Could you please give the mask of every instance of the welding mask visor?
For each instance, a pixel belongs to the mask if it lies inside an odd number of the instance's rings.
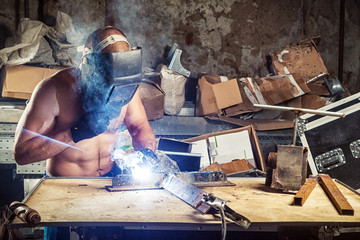
[[[107,104],[116,104],[119,108],[130,102],[141,82],[142,76],[142,55],[141,48],[137,48],[131,50],[112,53],[90,53],[83,56],[81,71],[81,87],[83,95],[84,110],[87,112],[94,110]]]

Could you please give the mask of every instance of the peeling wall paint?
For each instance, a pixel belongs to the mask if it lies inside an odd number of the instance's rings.
[[[93,30],[106,24],[112,24],[124,31],[133,45],[142,46],[144,53],[144,67],[156,68],[158,64],[164,63],[166,51],[173,43],[178,43],[183,52],[181,61],[186,68],[193,71],[224,75],[231,77],[264,76],[268,74],[265,64],[265,58],[268,53],[274,52],[290,44],[295,44],[303,39],[320,35],[321,39],[318,48],[327,68],[331,74],[338,75],[338,56],[340,1],[316,0],[280,0],[276,1],[264,0],[157,0],[150,1],[142,0],[79,0],[75,1],[61,0],[44,0],[43,10],[45,14],[56,16],[56,11],[62,11],[72,16],[76,27],[84,33],[84,37]],[[344,82],[352,93],[360,91],[360,2],[356,0],[346,0],[345,27],[344,72]],[[0,0],[4,7],[0,12],[0,31],[7,30],[6,35],[11,35],[15,29],[15,20],[14,1],[6,0]],[[37,8],[31,7],[30,12],[30,17],[36,17]],[[30,0],[31,6],[36,5],[37,0]]]

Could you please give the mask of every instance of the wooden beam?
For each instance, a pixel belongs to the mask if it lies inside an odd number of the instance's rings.
[[[300,206],[304,206],[303,205],[315,187],[318,182],[318,178],[316,175],[315,177],[311,177],[307,179],[305,183],[300,189],[297,193],[294,198],[294,205]]]
[[[325,174],[319,174],[320,179],[319,182],[325,192],[341,216],[342,215],[354,215],[354,210],[336,185],[332,180],[329,175]]]

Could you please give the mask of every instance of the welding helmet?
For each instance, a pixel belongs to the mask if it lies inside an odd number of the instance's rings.
[[[130,50],[111,53],[107,53],[97,52],[99,49],[100,51],[108,45],[119,40],[118,38],[114,38],[114,36],[121,37],[120,41],[124,41],[122,36],[116,35],[112,35],[102,41],[106,40],[105,44],[100,43],[94,48],[95,52],[86,53],[82,58],[81,73],[81,88],[83,95],[83,106],[85,111],[89,112],[108,104],[109,105],[113,104],[120,108],[130,102],[139,86],[142,79],[142,53],[141,48],[137,47]]]

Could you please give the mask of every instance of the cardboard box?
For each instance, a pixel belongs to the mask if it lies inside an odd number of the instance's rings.
[[[158,84],[153,81],[147,79],[143,79],[141,84],[140,85],[139,89],[140,97],[145,108],[146,113],[148,120],[153,120],[161,118],[164,116],[164,96],[165,96],[164,92]]]
[[[254,160],[255,164],[255,167],[259,169],[259,170],[266,171],[266,164],[265,160],[263,156],[262,149],[254,127],[250,125],[245,127],[227,130],[225,131],[216,132],[198,136],[193,138],[185,139],[184,142],[192,142],[192,143],[206,139],[207,143],[209,139],[215,136],[220,136],[228,134],[242,132],[242,131],[246,131],[248,132]]]
[[[271,73],[278,75],[291,74],[299,85],[307,84],[306,82],[315,77],[323,73],[328,73],[327,69],[318,51],[314,42],[310,40],[305,40],[297,45],[291,45],[284,48],[270,55],[271,59]]]
[[[47,68],[37,67],[22,65],[16,66],[6,66],[6,74],[5,78],[3,82],[2,91],[2,97],[18,98],[23,99],[30,99],[32,93],[37,84],[42,80],[57,73],[61,69],[51,69]]]
[[[196,116],[215,115],[221,114],[221,110],[231,106],[233,106],[242,102],[241,94],[238,83],[236,79],[231,79],[229,80],[225,77],[208,75],[204,75],[199,79],[198,84],[198,92],[196,106]]]
[[[310,90],[305,83],[299,84],[295,81],[294,77],[290,74],[286,75],[281,75],[271,76],[260,78],[255,80],[251,78],[241,78],[240,81],[244,83],[244,88],[248,91],[245,91],[247,98],[252,99],[256,103],[260,104],[273,105],[284,102],[291,99],[304,95],[306,93],[310,92]]]

